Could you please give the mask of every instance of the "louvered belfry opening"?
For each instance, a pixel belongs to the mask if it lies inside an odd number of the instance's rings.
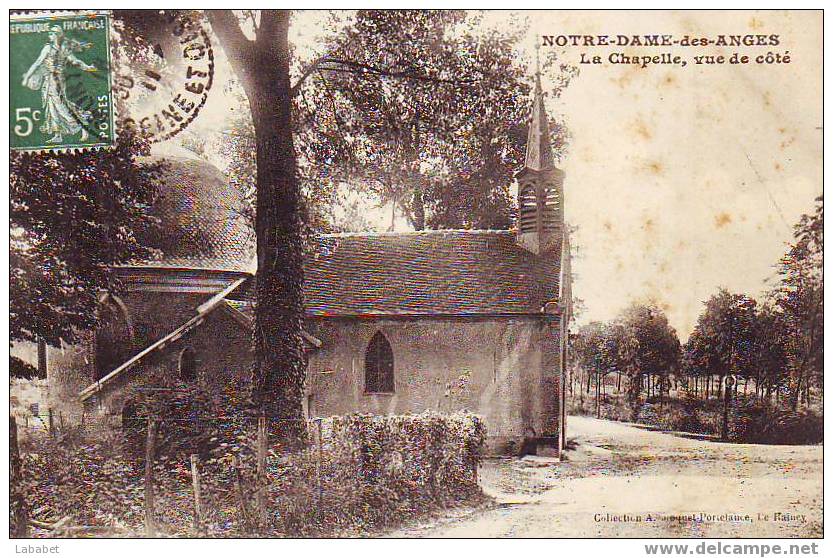
[[[542,196],[542,206],[541,211],[542,227],[544,231],[554,231],[558,229],[559,221],[559,201],[558,191],[553,187],[543,187],[541,192]]]
[[[392,348],[388,340],[381,332],[377,332],[370,341],[365,356],[365,392],[370,393],[394,393],[394,361]]]
[[[536,189],[533,181],[522,186],[519,198],[519,228],[521,232],[535,232],[537,225],[537,200]]]
[[[540,219],[541,231],[552,232],[558,230],[559,222],[560,201],[557,187],[541,184],[533,180],[524,184],[521,188],[519,196],[519,228],[521,233],[537,232]]]

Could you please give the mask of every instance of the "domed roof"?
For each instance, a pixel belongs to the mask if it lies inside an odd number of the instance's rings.
[[[134,263],[143,266],[240,271],[252,271],[256,257],[253,231],[243,213],[244,203],[242,192],[229,183],[224,174],[214,165],[191,154],[185,150],[179,150],[175,154],[155,155],[144,159],[149,163],[161,162],[162,166],[156,182],[157,192],[151,213],[160,220],[158,235],[151,244],[162,251],[161,257]]]

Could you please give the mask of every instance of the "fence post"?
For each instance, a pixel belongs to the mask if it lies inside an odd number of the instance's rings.
[[[144,497],[145,511],[145,524],[146,536],[152,537],[155,531],[154,526],[154,496],[153,465],[155,454],[156,432],[157,426],[154,418],[149,418],[146,444],[145,461],[145,478]]]
[[[10,428],[10,449],[12,502],[14,505],[15,527],[13,537],[18,538],[29,538],[29,519],[28,510],[22,485],[22,467],[18,444],[17,427],[15,417],[10,416],[9,426]]]
[[[258,527],[263,533],[266,529],[267,525],[267,504],[266,491],[267,487],[266,470],[267,442],[266,415],[258,416],[257,443],[257,478],[256,499],[258,515]]]
[[[203,533],[203,525],[201,505],[201,492],[199,468],[199,457],[195,454],[191,454],[190,458],[195,507],[194,527],[198,535]]]
[[[317,515],[320,524],[323,514],[323,487],[321,479],[321,465],[323,457],[322,442],[323,435],[322,418],[318,418],[316,422],[317,424],[317,449],[316,472],[317,491],[318,495],[317,504]]]
[[[242,476],[240,459],[235,453],[232,457],[232,466],[234,470],[235,488],[236,495],[240,509],[242,528],[244,532],[249,533],[251,530],[251,522],[249,512],[244,493],[242,483]]]
[[[49,432],[50,436],[54,436],[54,414],[52,409],[50,408],[48,411],[48,416]]]

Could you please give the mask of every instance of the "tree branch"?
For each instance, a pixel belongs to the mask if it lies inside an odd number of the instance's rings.
[[[267,41],[273,41],[280,25],[288,25],[287,21],[289,17],[289,13],[285,10],[260,10],[260,25],[257,31],[256,40],[261,45]]]
[[[252,81],[251,71],[253,55],[253,44],[241,30],[237,16],[230,10],[206,10],[207,17],[215,33],[218,37],[233,69],[243,84],[248,90]]]
[[[334,64],[334,67],[325,67],[319,68],[323,71],[328,71],[352,73],[363,73],[387,77],[410,79],[434,83],[442,83],[460,85],[466,85],[478,83],[482,79],[448,79],[430,76],[409,71],[395,71],[383,68],[376,67],[368,64],[346,60],[325,57],[318,64],[325,63]]]
[[[323,55],[308,65],[304,70],[298,80],[290,87],[290,96],[293,97],[299,92],[303,83],[309,76],[317,71],[322,63],[327,60],[328,56],[327,55]]]

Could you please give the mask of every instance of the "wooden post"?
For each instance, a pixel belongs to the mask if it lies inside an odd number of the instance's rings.
[[[13,535],[14,538],[29,538],[29,518],[28,509],[23,490],[22,465],[19,450],[16,421],[14,417],[10,416],[9,426],[10,434],[10,454],[12,502],[14,506],[15,528]]]
[[[48,412],[48,416],[49,432],[50,435],[54,435],[54,414],[52,409],[50,408]]]
[[[240,467],[240,462],[239,458],[236,454],[232,456],[232,466],[234,470],[235,486],[235,491],[241,515],[242,531],[248,534],[251,530],[251,524],[249,512],[244,493],[242,483],[242,473]]]
[[[146,444],[145,461],[145,496],[144,500],[145,508],[145,524],[146,536],[150,537],[154,536],[155,529],[154,522],[154,495],[153,466],[155,455],[156,434],[157,426],[154,418],[149,418]]]
[[[320,524],[323,513],[323,487],[321,477],[321,466],[323,457],[322,444],[323,431],[322,424],[323,419],[319,418],[317,420],[317,456],[316,465],[317,499],[317,515]]]
[[[266,491],[267,487],[266,468],[267,446],[267,439],[266,416],[258,416],[257,443],[257,477],[256,498],[258,518],[258,528],[264,533],[267,526],[267,504]]]
[[[199,535],[203,534],[203,525],[201,505],[201,492],[199,468],[199,457],[195,454],[191,454],[190,458],[195,507],[194,508],[194,528],[197,534]]]

